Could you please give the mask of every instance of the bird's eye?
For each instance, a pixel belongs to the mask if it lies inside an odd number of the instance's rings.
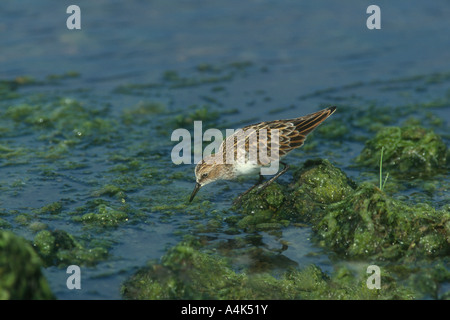
[[[208,177],[208,173],[203,173],[202,176],[202,178],[204,178]]]

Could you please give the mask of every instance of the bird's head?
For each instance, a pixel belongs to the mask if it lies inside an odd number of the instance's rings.
[[[189,202],[191,202],[200,188],[210,183],[220,179],[227,179],[227,170],[226,165],[222,164],[208,162],[208,161],[203,160],[199,163],[198,163],[195,169],[196,185],[191,195]]]

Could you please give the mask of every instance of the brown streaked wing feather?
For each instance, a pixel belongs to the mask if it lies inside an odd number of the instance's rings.
[[[306,136],[331,115],[335,112],[336,107],[331,107],[308,115],[297,118],[282,120],[278,120],[260,123],[246,126],[241,130],[255,129],[257,134],[257,141],[259,141],[259,130],[263,129],[267,129],[267,141],[271,142],[271,130],[278,129],[280,137],[279,146],[279,156],[282,157],[295,148],[301,147],[304,143]],[[236,143],[235,135],[232,135],[222,142],[221,148],[223,148],[224,154],[224,158],[226,153],[226,140],[231,139],[235,140],[233,144],[236,148]],[[244,147],[248,150],[249,139],[247,138],[245,143],[246,147]]]
[[[292,121],[296,127],[296,130],[300,133],[305,136],[311,132],[320,124],[325,120],[332,114],[335,112],[336,108],[334,106],[329,108],[325,109],[309,115],[295,119],[292,119]]]
[[[331,115],[335,112],[336,108],[335,107],[331,107],[312,114],[297,118],[284,120],[279,120],[265,123],[265,126],[271,129],[280,129],[280,156],[283,156],[295,148],[301,147],[306,139],[306,136]]]

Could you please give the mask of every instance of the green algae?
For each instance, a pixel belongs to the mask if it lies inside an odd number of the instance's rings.
[[[33,232],[38,232],[44,230],[48,228],[48,225],[42,222],[38,221],[32,221],[28,226],[29,230],[31,230]]]
[[[25,300],[36,299],[55,299],[46,280],[41,271],[42,262],[29,243],[24,239],[8,231],[4,231],[0,230],[0,300],[17,300],[21,299]]]
[[[271,223],[274,225],[285,226],[289,224],[289,221],[308,223],[320,215],[326,205],[340,201],[352,193],[356,184],[347,177],[341,170],[332,165],[329,161],[320,159],[309,160],[298,170],[294,174],[293,182],[288,186],[282,186],[275,182],[270,185],[261,192],[255,190],[244,196],[240,210],[245,215],[237,224],[240,228],[247,229],[254,228],[258,229],[258,224],[265,223]]]
[[[448,240],[449,234],[445,227],[450,219],[450,212],[446,210],[436,210],[429,205],[421,204],[413,206],[389,197],[372,184],[361,184],[354,193],[341,202],[328,206],[325,214],[319,223],[313,226],[320,240],[327,246],[343,256],[351,258],[363,257],[381,260],[413,259],[442,257],[450,253],[450,244]]]
[[[277,278],[267,273],[257,273],[251,274],[234,272],[228,261],[224,258],[213,254],[204,253],[185,243],[181,243],[169,250],[163,257],[160,263],[153,262],[146,268],[141,269],[123,284],[121,292],[125,299],[230,299],[234,300],[249,299],[360,299],[411,299],[414,295],[405,288],[396,286],[392,281],[386,281],[381,290],[370,290],[361,279],[352,284],[350,281],[344,282],[341,275],[338,279],[331,278],[321,271],[319,267],[312,265],[301,270],[293,268],[288,270]]]
[[[11,103],[8,107],[0,111],[0,124],[4,128],[6,137],[14,139],[12,144],[3,144],[1,148],[0,157],[9,160],[2,165],[25,164],[37,157],[52,161],[71,156],[74,148],[80,145],[99,145],[113,141],[116,137],[117,124],[114,120],[101,118],[105,113],[105,108],[93,107],[75,99],[67,98],[58,98],[51,101],[46,101],[42,98],[35,101],[15,104]],[[21,138],[28,136],[32,139],[33,147],[28,147],[19,142]]]
[[[57,201],[45,206],[40,209],[39,213],[44,214],[58,214],[62,211],[63,207],[61,203],[62,202]]]
[[[278,229],[284,226],[289,225],[289,221],[278,215],[278,209],[285,200],[285,196],[280,185],[276,181],[260,192],[254,191],[247,195],[242,200],[242,212],[244,212],[244,216],[237,221],[233,221],[236,217],[227,219],[228,223],[233,226],[234,225],[241,229],[251,232],[257,230],[266,230],[272,228]]]
[[[14,222],[20,225],[24,226],[28,226],[31,220],[32,220],[32,216],[30,214],[26,213],[18,213],[14,218]]]
[[[235,62],[220,66],[219,65],[203,64],[198,65],[197,70],[200,74],[196,75],[180,75],[180,73],[174,70],[165,71],[162,76],[163,82],[168,84],[167,85],[170,89],[195,87],[205,85],[216,85],[219,83],[228,82],[232,80],[237,72],[245,72],[248,68],[252,66],[252,62]]]
[[[99,262],[105,260],[108,256],[108,249],[104,246],[99,246],[85,247],[70,234],[62,230],[56,230],[52,231],[48,230],[42,230],[34,237],[33,244],[37,252],[47,266],[55,265],[58,266],[65,266],[74,264],[81,265],[91,266],[95,265]]]
[[[446,260],[437,262],[431,265],[422,263],[417,264],[414,266],[415,272],[405,283],[410,287],[414,287],[417,292],[422,296],[433,299],[449,300],[450,296],[450,291],[444,292],[442,289],[442,284],[448,284],[450,281],[450,271],[447,269],[450,262],[447,258]]]
[[[20,87],[29,85],[33,85],[38,83],[33,77],[29,76],[22,76],[16,78],[12,80],[0,80],[0,97],[4,100],[14,99],[19,97],[20,95],[17,91]]]
[[[5,162],[1,165],[4,166],[16,164],[25,164],[29,162],[23,158],[28,155],[30,151],[26,148],[22,147],[9,146],[4,144],[2,146],[0,143],[0,159],[8,160],[12,160],[11,161]]]
[[[318,133],[324,137],[324,138],[332,140],[341,140],[347,137],[348,136],[350,131],[347,125],[341,120],[337,120],[335,121],[330,121],[330,123],[325,126],[321,126],[317,129],[317,133]]]
[[[143,125],[147,124],[152,123],[155,115],[160,114],[166,112],[167,108],[166,105],[160,102],[148,101],[141,101],[136,105],[123,111],[122,118],[123,123],[128,126],[131,125]]]
[[[199,121],[208,122],[216,121],[219,115],[219,112],[210,110],[210,107],[206,105],[199,106],[193,105],[187,108],[191,110],[188,114],[180,114],[174,117],[172,126],[176,128],[182,128],[189,127],[193,125],[194,121]]]
[[[101,189],[95,190],[92,194],[92,196],[96,197],[100,197],[105,195],[110,197],[125,198],[125,195],[124,190],[116,185],[111,184],[107,184],[100,188]]]
[[[11,228],[11,224],[9,222],[2,218],[0,218],[0,230],[5,229],[9,229]]]
[[[286,212],[292,207],[296,212],[290,214],[291,218],[295,214],[296,220],[303,222],[310,222],[326,205],[337,202],[342,200],[352,193],[356,185],[343,171],[331,164],[328,160],[317,159],[306,161],[302,167],[294,173],[293,181],[290,185],[290,196],[286,204]]]
[[[67,71],[67,72],[60,74],[51,74],[47,76],[46,75],[46,80],[51,81],[65,80],[67,79],[76,78],[80,77],[80,73],[76,71]]]
[[[392,198],[372,184],[366,182],[359,185],[352,181],[340,170],[327,161],[318,159],[305,162],[303,167],[294,173],[293,180],[287,187],[274,183],[262,192],[252,192],[245,196],[239,211],[242,215],[226,219],[231,227],[237,227],[248,232],[258,230],[271,230],[299,222],[310,224],[314,233],[314,241],[346,259],[370,259],[376,261],[414,261],[426,259],[440,259],[450,254],[450,211],[446,207],[438,210],[424,203],[414,205]]]
[[[99,204],[96,209],[96,212],[90,212],[85,214],[80,217],[74,217],[73,220],[75,221],[84,223],[85,225],[101,227],[116,227],[120,224],[128,221],[129,217],[127,213],[122,208],[116,209],[112,207],[105,204]]]
[[[442,171],[446,167],[448,154],[447,148],[442,139],[431,130],[416,126],[409,126],[405,127],[387,127],[378,132],[374,138],[366,142],[366,146],[361,153],[355,160],[358,164],[375,168],[379,159],[382,148],[384,148],[383,169],[388,170],[394,175],[409,177],[413,177],[430,176]]]
[[[159,89],[163,88],[164,86],[163,84],[159,83],[146,83],[136,84],[133,83],[129,84],[123,84],[116,87],[113,91],[113,93],[117,94],[132,95],[136,96],[140,95],[144,95],[148,90]]]
[[[416,85],[419,87],[429,87],[434,84],[439,84],[448,82],[450,78],[450,72],[446,71],[442,71],[444,72],[439,72],[427,74],[414,75],[405,77],[394,78],[388,79],[374,79],[366,82],[364,81],[357,81],[353,83],[344,84],[340,86],[325,88],[317,90],[311,93],[300,96],[299,99],[303,100],[314,97],[320,97],[334,93],[340,93],[347,90],[352,89],[367,87],[373,88],[376,86],[382,86],[386,91],[386,88],[391,88],[392,91],[392,85],[399,84],[407,84],[410,86]]]

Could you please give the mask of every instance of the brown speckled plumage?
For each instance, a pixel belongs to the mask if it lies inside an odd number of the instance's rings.
[[[331,107],[299,118],[262,122],[244,127],[241,131],[245,133],[245,153],[248,157],[251,145],[259,150],[262,147],[267,149],[267,158],[261,157],[259,152],[257,158],[257,163],[247,164],[247,159],[238,161],[237,152],[238,134],[239,130],[223,141],[217,154],[205,157],[202,161],[198,163],[195,169],[196,181],[196,186],[190,198],[191,202],[199,188],[214,181],[221,179],[233,179],[240,175],[251,171],[250,169],[269,165],[273,161],[277,161],[294,149],[302,146],[308,134],[335,112],[336,107]],[[234,158],[235,162],[227,163],[226,152],[226,145],[233,146]],[[262,186],[262,189],[272,182],[287,170],[288,166],[285,164],[285,168],[273,178]],[[278,129],[278,141],[272,141],[272,130]],[[272,148],[278,146],[278,155],[270,152]],[[260,132],[265,132],[267,139],[259,139]],[[256,185],[244,193],[245,194],[256,186]],[[256,135],[256,139],[252,139],[253,136]],[[260,145],[254,145],[255,141]],[[216,159],[221,159],[220,163]]]

